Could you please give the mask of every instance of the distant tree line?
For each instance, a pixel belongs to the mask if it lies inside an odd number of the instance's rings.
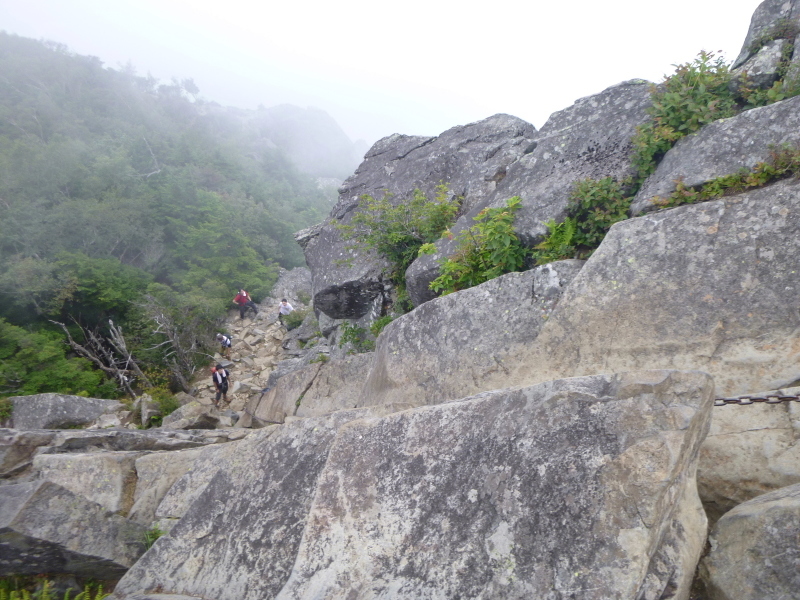
[[[193,369],[209,359],[211,334],[236,289],[244,286],[257,300],[273,286],[278,266],[289,268],[305,263],[292,233],[324,219],[331,204],[310,177],[299,172],[281,152],[260,142],[244,122],[202,99],[192,79],[166,83],[137,75],[133,68],[107,69],[98,58],[71,54],[63,45],[39,42],[0,32],[0,367],[0,396],[53,391],[106,397],[153,385],[184,387]],[[124,337],[124,352],[114,345],[114,327]]]

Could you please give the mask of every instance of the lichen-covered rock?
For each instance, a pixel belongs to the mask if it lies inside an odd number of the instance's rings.
[[[300,368],[281,377],[272,388],[249,403],[246,410],[253,418],[265,423],[283,423],[287,415],[293,417],[304,395],[315,379],[321,367],[321,363],[314,363]]]
[[[390,323],[384,330],[378,340],[373,366],[363,390],[360,401],[362,406],[399,403],[417,406],[461,398],[483,390],[505,387],[508,371],[507,362],[512,361],[521,349],[533,343],[567,285],[579,271],[584,261],[568,260],[549,264],[529,271],[507,274],[475,287],[432,300]]]
[[[364,353],[322,363],[318,372],[311,384],[304,394],[295,412],[297,417],[316,417],[325,415],[336,411],[361,407],[360,398],[362,389],[372,363],[374,353]]]
[[[26,396],[18,396],[9,398],[13,405],[10,427],[19,430],[54,429],[70,428],[86,426],[90,424],[103,414],[109,414],[124,409],[124,405],[115,400],[100,399],[51,393]]]
[[[721,516],[741,503],[777,489],[800,483],[800,402],[783,403],[779,405],[754,404],[745,406],[727,405],[715,408],[710,431],[701,449],[698,472],[699,493],[711,521],[716,522]],[[789,388],[780,391],[786,395],[799,395],[800,388]]]
[[[790,600],[800,597],[800,497],[800,483],[758,497],[740,505],[724,515],[713,528],[710,537],[711,550],[702,563],[701,574],[706,584],[710,600]]]
[[[376,299],[379,303],[389,286],[382,273],[387,264],[372,253],[358,252],[347,248],[353,244],[342,240],[336,222],[349,222],[361,196],[367,194],[380,198],[387,192],[398,201],[407,198],[418,188],[432,199],[437,185],[444,183],[448,185],[450,194],[463,197],[463,211],[482,203],[505,175],[506,167],[529,150],[536,132],[533,126],[515,117],[500,114],[469,125],[455,127],[434,138],[394,135],[377,142],[365,156],[365,160],[340,189],[340,198],[330,217],[322,226],[300,234],[300,239],[312,276],[315,308],[334,318],[358,319],[368,313]]]
[[[523,389],[489,392],[464,400],[352,423],[340,430],[322,474],[292,574],[278,600],[387,598],[442,599],[469,598],[538,598],[647,599],[686,598],[705,534],[705,521],[694,487],[694,470],[700,444],[706,432],[713,402],[713,383],[706,374],[661,371],[561,380]],[[674,536],[679,529],[686,542],[679,544]]]
[[[135,460],[142,455],[137,452],[95,452],[84,454],[40,454],[33,460],[33,469],[40,479],[50,481],[103,506],[108,511],[126,516],[133,504],[134,493],[137,483],[137,477],[135,469]]]
[[[716,121],[705,126],[699,131],[678,141],[666,154],[656,170],[644,183],[634,199],[631,210],[634,215],[658,209],[661,201],[667,198],[676,188],[676,181],[680,180],[688,187],[698,186],[719,177],[736,173],[743,168],[753,168],[757,163],[767,161],[773,151],[785,144],[796,145],[800,142],[800,96],[770,105],[746,111],[734,117]]]
[[[784,20],[795,23],[800,27],[800,3],[796,0],[765,0],[755,10],[744,42],[739,55],[732,65],[733,69],[741,66],[757,52],[754,45],[757,40],[765,36],[775,39],[774,35],[771,35],[771,31]]]
[[[651,104],[647,81],[635,80],[613,86],[600,93],[577,100],[572,106],[551,115],[536,137],[536,147],[510,165],[494,191],[482,202],[474,203],[450,230],[455,234],[475,224],[473,218],[482,208],[504,206],[509,197],[520,196],[522,202],[516,214],[514,228],[523,241],[530,246],[548,232],[544,223],[550,220],[563,221],[571,193],[577,181],[588,178],[597,179],[612,177],[620,181],[634,172],[631,157],[633,147],[631,141],[637,126],[647,121],[646,108]],[[407,286],[413,303],[417,306],[435,296],[427,286],[438,274],[440,261],[456,252],[456,243],[444,238],[438,242],[436,254],[419,256],[406,273]]]
[[[785,387],[800,379],[800,331],[796,325],[800,302],[800,184],[796,181],[786,181],[721,200],[664,211],[617,223],[566,290],[535,341],[505,363],[509,372],[506,385],[521,385],[568,376],[641,369],[646,367],[700,369],[713,375],[719,395],[729,396]]]
[[[136,485],[131,509],[128,518],[149,528],[156,519],[156,511],[167,494],[173,487],[195,464],[198,459],[206,452],[215,453],[227,445],[168,452],[158,452],[145,455],[137,459],[135,463],[136,477]]]
[[[143,554],[145,527],[111,513],[99,505],[49,481],[34,481],[26,483],[0,486],[0,576],[47,573],[54,574],[73,574],[79,577],[112,580],[120,577]]]
[[[220,420],[218,411],[212,407],[196,401],[194,401],[180,407],[168,415],[164,417],[161,427],[164,429],[213,429],[220,425]]]
[[[224,464],[202,493],[168,535],[161,537],[150,550],[126,575],[115,588],[114,598],[125,598],[150,590],[210,598],[235,598],[243,600],[260,600],[274,597],[284,584],[293,565],[319,475],[326,462],[330,446],[337,431],[344,424],[363,415],[364,411],[343,411],[326,418],[299,420],[293,423],[254,432]]]

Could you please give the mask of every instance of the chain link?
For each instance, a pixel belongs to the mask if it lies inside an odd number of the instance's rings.
[[[800,402],[800,396],[794,395],[786,395],[775,393],[776,394],[756,395],[746,395],[737,397],[719,398],[715,398],[714,406],[723,406],[731,404],[740,405],[748,405],[757,403],[776,404],[780,404],[784,402]]]

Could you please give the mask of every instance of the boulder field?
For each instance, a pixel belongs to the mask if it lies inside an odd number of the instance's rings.
[[[540,130],[511,115],[497,115],[429,137],[394,134],[376,143],[340,190],[340,197],[325,222],[296,234],[309,266],[283,273],[258,318],[221,324],[235,341],[229,366],[236,381],[227,405],[215,410],[207,373],[159,428],[136,429],[154,416],[152,401],[142,397],[133,409],[112,401],[59,396],[13,398],[13,411],[0,434],[0,575],[31,572],[117,581],[113,599],[300,600],[332,599],[773,600],[798,599],[800,508],[800,187],[796,175],[692,205],[666,208],[664,199],[682,186],[699,186],[763,162],[781,148],[799,147],[800,98],[790,98],[709,124],[675,144],[637,191],[629,219],[616,223],[589,259],[558,261],[509,274],[439,298],[427,286],[456,245],[442,238],[405,273],[413,310],[394,318],[373,341],[366,329],[391,311],[398,294],[381,258],[342,239],[341,225],[350,223],[364,194],[400,201],[419,189],[430,197],[442,182],[461,205],[452,232],[465,230],[479,211],[521,198],[514,230],[528,247],[542,241],[548,220],[564,220],[574,184],[587,177],[623,179],[635,173],[631,136],[649,117],[650,85],[631,79],[554,113]],[[758,6],[736,67],[765,88],[800,61],[794,39],[773,38],[800,25],[800,0],[767,0]],[[291,332],[274,321],[278,300],[284,296],[303,313]],[[785,397],[781,402],[719,405],[715,398],[747,395]]]

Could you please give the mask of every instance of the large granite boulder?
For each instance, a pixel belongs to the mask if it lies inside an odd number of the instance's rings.
[[[9,398],[13,405],[10,427],[20,430],[53,429],[72,428],[86,426],[92,423],[104,414],[109,414],[124,409],[124,405],[115,400],[110,400],[50,393],[25,396],[17,396]]]
[[[252,416],[256,423],[283,423],[287,416],[294,416],[306,392],[311,386],[321,367],[321,363],[313,363],[299,368],[284,375],[267,391],[250,401],[246,408],[246,412]]]
[[[648,119],[646,110],[650,103],[649,84],[641,79],[612,86],[600,93],[577,100],[572,106],[551,115],[536,137],[536,148],[510,164],[495,190],[482,202],[474,203],[450,230],[455,234],[475,224],[473,218],[482,208],[503,206],[510,197],[519,196],[522,200],[514,226],[521,239],[530,246],[537,242],[548,232],[544,223],[550,220],[563,221],[570,195],[576,182],[587,178],[598,179],[610,177],[620,180],[635,173],[631,158],[633,147],[631,141],[637,127]],[[444,238],[437,243],[437,253],[418,257],[406,273],[407,287],[413,303],[417,306],[435,296],[428,288],[429,283],[438,276],[440,261],[456,252],[456,242]]]
[[[331,360],[321,364],[319,371],[308,388],[303,395],[295,412],[297,417],[319,417],[340,410],[358,408],[362,406],[359,402],[361,390],[368,374],[375,353],[365,353],[352,355],[342,359]]]
[[[719,177],[736,173],[743,168],[753,168],[757,163],[767,161],[773,151],[785,144],[796,145],[800,142],[800,96],[766,106],[746,111],[734,117],[716,121],[707,125],[697,132],[678,141],[666,154],[655,172],[646,180],[634,199],[631,210],[634,215],[658,209],[661,201],[669,196],[676,188],[676,181],[682,180],[687,187],[698,186]]]
[[[710,520],[714,523],[724,514],[739,504],[780,488],[800,483],[800,402],[784,402],[777,405],[755,403],[748,405],[723,405],[715,408],[710,430],[701,450],[698,472],[698,486],[700,495]],[[778,392],[784,395],[799,395],[800,388],[788,388]],[[774,392],[755,394],[761,396]]]
[[[358,319],[368,313],[390,287],[382,274],[386,264],[376,256],[348,249],[352,244],[343,240],[335,224],[349,222],[361,196],[367,194],[380,198],[387,192],[398,201],[407,198],[418,188],[432,198],[437,184],[448,183],[450,194],[463,197],[463,211],[483,202],[493,191],[509,165],[530,149],[536,130],[532,125],[510,115],[496,115],[479,122],[453,128],[434,138],[394,135],[377,142],[365,156],[365,160],[340,189],[340,199],[325,223],[297,234],[296,238],[303,247],[307,263],[312,273],[315,308],[334,318]]]
[[[115,589],[114,598],[124,598],[152,590],[210,598],[233,598],[258,600],[274,597],[285,583],[294,562],[319,475],[325,465],[331,444],[339,428],[344,424],[363,415],[364,411],[344,411],[323,419],[305,419],[251,434],[225,462],[202,493],[168,535],[161,537],[150,550],[122,579]]]
[[[7,479],[17,476],[31,467],[34,458],[41,448],[45,448],[51,445],[56,438],[57,433],[50,431],[18,431],[10,429],[0,429],[0,478]]]
[[[133,504],[127,516],[132,520],[148,527],[156,521],[156,512],[164,498],[172,489],[175,484],[189,472],[203,455],[209,453],[217,456],[220,448],[233,447],[237,444],[216,445],[206,448],[198,448],[186,450],[169,452],[158,452],[147,454],[138,458],[135,463],[136,479],[136,485],[132,500]],[[222,464],[216,467],[221,468]]]
[[[110,512],[126,516],[131,508],[137,483],[137,475],[134,462],[143,454],[138,452],[96,452],[84,454],[40,454],[33,460],[33,468],[38,478],[55,483],[70,491],[102,506]]]
[[[504,387],[508,371],[507,362],[513,362],[521,349],[533,343],[566,287],[582,267],[584,261],[568,260],[541,266],[529,271],[507,274],[472,288],[429,301],[389,324],[378,339],[373,366],[361,395],[361,405],[407,404],[417,406],[462,398],[480,391]]]
[[[668,368],[697,368],[713,375],[720,395],[734,395],[789,386],[800,378],[800,336],[796,317],[800,303],[798,274],[800,266],[800,183],[786,180],[762,189],[703,204],[683,207],[617,223],[569,287],[534,344],[525,350],[510,369],[509,382],[547,380],[563,376],[651,367]]]
[[[110,580],[120,578],[144,551],[144,535],[147,528],[112,513],[101,506],[49,481],[40,481],[0,486],[0,576],[48,573],[53,574],[72,574],[80,577]]]
[[[800,483],[758,497],[738,506],[726,514],[717,522],[710,535],[711,550],[702,563],[701,574],[706,584],[710,600],[788,600],[800,597],[800,498]]]
[[[161,428],[169,430],[173,430],[180,429],[184,430],[213,429],[218,427],[221,423],[219,412],[211,406],[206,405],[197,401],[192,401],[182,406],[163,418]]]
[[[650,599],[687,598],[694,569],[705,539],[705,519],[693,484],[697,453],[708,426],[713,400],[713,383],[705,373],[660,371],[561,380],[523,389],[489,392],[464,400],[352,423],[340,430],[320,479],[291,577],[277,599],[413,598],[417,600],[469,598],[543,598]]]

